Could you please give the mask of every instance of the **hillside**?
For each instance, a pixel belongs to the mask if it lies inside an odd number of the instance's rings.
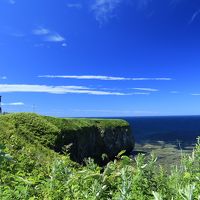
[[[67,147],[69,151],[72,160],[82,163],[85,158],[90,157],[94,158],[97,162],[102,163],[101,155],[105,153],[107,160],[113,159],[120,151],[125,150],[129,154],[133,150],[134,146],[134,141],[129,125],[126,121],[122,120],[92,119],[66,119],[42,116],[31,113],[19,113],[17,114],[10,114],[1,116],[0,119],[3,122],[7,122],[12,125],[15,132],[25,139],[33,144],[37,142],[44,146],[54,150],[61,153],[64,150],[62,149]]]

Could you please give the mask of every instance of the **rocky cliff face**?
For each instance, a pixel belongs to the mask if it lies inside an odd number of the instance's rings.
[[[134,147],[134,141],[132,133],[130,129],[129,125],[121,127],[120,126],[112,127],[104,129],[102,132],[104,132],[103,142],[105,146],[105,153],[111,158],[112,158],[118,154],[121,150],[126,150],[127,153],[130,154]]]
[[[67,124],[62,126],[66,128],[60,132],[62,132],[58,138],[55,145],[57,151],[61,151],[64,146],[71,144],[70,153],[72,160],[79,162],[83,162],[84,158],[91,157],[97,162],[100,163],[108,161],[114,158],[120,151],[125,150],[127,154],[130,154],[134,147],[134,139],[130,127],[128,123],[122,120],[107,120],[109,121],[101,120],[87,120],[87,126],[82,125],[82,126],[75,130],[66,130]],[[106,155],[106,158],[103,162],[102,158],[102,154]],[[106,121],[106,125],[104,124]]]

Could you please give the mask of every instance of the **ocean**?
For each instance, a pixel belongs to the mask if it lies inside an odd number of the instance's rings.
[[[163,141],[172,143],[173,142],[181,141],[182,143],[186,143],[191,144],[196,142],[196,138],[200,135],[200,116],[173,116],[167,117],[169,116],[165,117],[124,117],[123,119],[127,120],[129,123],[131,127],[134,136],[137,143],[142,143],[148,141]]]
[[[134,136],[136,144],[133,153],[134,156],[140,153],[147,155],[154,153],[158,159],[157,162],[168,169],[169,165],[175,165],[180,164],[181,156],[184,154],[191,154],[196,143],[196,139],[200,134],[200,116],[174,116],[172,117],[124,117],[123,119],[127,120],[131,126],[132,132]]]

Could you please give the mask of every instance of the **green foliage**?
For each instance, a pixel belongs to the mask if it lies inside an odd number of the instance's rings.
[[[54,119],[40,118],[34,114],[30,114],[31,119],[25,119],[24,113],[20,115],[21,119],[14,115],[10,115],[5,118],[0,117],[0,141],[2,145],[0,145],[0,199],[5,200],[33,200],[37,199],[46,200],[110,200],[169,200],[199,200],[200,196],[200,139],[198,139],[196,147],[191,155],[183,156],[180,166],[170,166],[167,171],[157,164],[157,159],[152,155],[149,159],[143,155],[138,155],[134,160],[124,155],[124,151],[120,152],[114,161],[110,162],[105,167],[100,167],[91,159],[84,160],[86,165],[82,166],[71,161],[67,153],[64,155],[60,155],[49,148],[54,140],[55,133],[59,133],[59,125],[67,122]],[[43,126],[38,121],[42,120]],[[55,122],[50,124],[50,120]]]
[[[6,160],[12,159],[11,158],[9,155],[10,154],[7,154],[4,152],[5,148],[6,147],[0,144],[0,167],[2,163]]]
[[[45,146],[53,147],[58,134],[59,134],[60,130],[54,125],[49,122],[43,117],[39,115],[37,115],[33,113],[19,113],[17,114],[11,114],[0,116],[0,119],[1,123],[6,122],[6,121],[13,125],[17,134],[20,135],[28,141],[33,143],[38,142],[39,142]]]

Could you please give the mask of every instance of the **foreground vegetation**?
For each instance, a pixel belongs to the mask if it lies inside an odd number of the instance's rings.
[[[107,200],[111,199],[118,200],[165,200],[185,200],[200,199],[200,139],[197,140],[197,144],[191,156],[183,155],[180,166],[169,166],[167,171],[157,164],[156,159],[153,155],[148,159],[143,155],[139,155],[133,160],[128,157],[123,155],[123,152],[119,153],[115,160],[109,163],[104,167],[100,167],[91,159],[85,160],[85,165],[80,165],[70,160],[67,150],[67,147],[63,149],[63,154],[59,154],[51,149],[58,128],[45,121],[34,121],[32,126],[28,127],[23,124],[26,119],[22,119],[21,125],[16,125],[15,117],[11,116],[0,117],[0,199],[5,200],[29,199],[30,200],[34,199],[59,200],[63,199],[68,200],[99,200],[97,199]],[[42,138],[39,131],[43,133]]]

